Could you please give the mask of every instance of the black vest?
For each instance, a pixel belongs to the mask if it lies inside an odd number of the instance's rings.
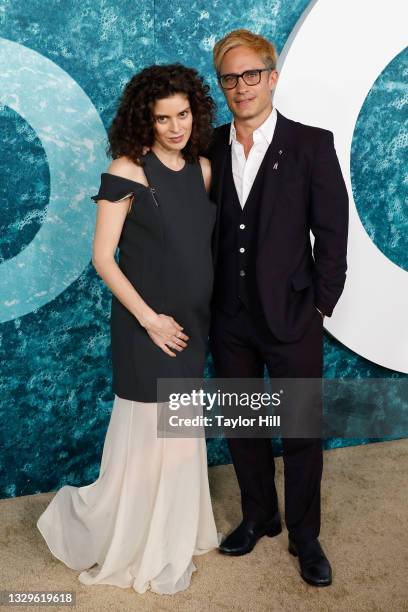
[[[214,306],[232,315],[237,313],[242,302],[253,315],[259,315],[263,313],[256,280],[256,253],[259,211],[268,149],[256,176],[250,192],[243,208],[241,207],[235,187],[232,171],[231,151],[228,153],[225,170],[220,220],[219,247],[216,270],[213,302]]]

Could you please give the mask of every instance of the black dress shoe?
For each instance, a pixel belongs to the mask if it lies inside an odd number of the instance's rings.
[[[317,538],[303,543],[295,543],[289,539],[289,545],[288,549],[291,554],[299,557],[300,571],[302,578],[309,584],[315,586],[329,586],[332,582],[332,572],[330,564]]]
[[[224,554],[235,556],[239,556],[249,553],[254,547],[257,541],[264,535],[271,537],[278,535],[282,530],[281,521],[279,512],[277,512],[270,521],[263,523],[258,523],[254,521],[244,519],[238,527],[230,534],[224,540],[219,547],[219,551]]]

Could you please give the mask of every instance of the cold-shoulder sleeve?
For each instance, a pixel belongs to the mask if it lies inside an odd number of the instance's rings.
[[[147,187],[142,184],[132,180],[108,173],[101,173],[101,181],[98,193],[90,197],[96,204],[99,200],[104,199],[113,202],[117,202],[122,200],[146,189]]]

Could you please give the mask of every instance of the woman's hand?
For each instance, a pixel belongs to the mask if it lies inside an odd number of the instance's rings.
[[[158,346],[167,354],[175,357],[176,353],[172,352],[169,347],[170,347],[179,352],[188,346],[186,341],[190,338],[183,332],[183,328],[175,321],[173,317],[163,314],[155,314],[152,318],[147,321],[144,326],[152,341]]]

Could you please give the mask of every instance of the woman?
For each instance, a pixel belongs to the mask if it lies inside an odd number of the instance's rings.
[[[209,161],[199,155],[209,144],[215,107],[206,86],[195,70],[176,64],[148,67],[133,77],[126,86],[110,130],[108,152],[114,159],[102,177],[99,193],[91,198],[98,204],[92,261],[98,273],[112,291],[111,329],[114,405],[105,441],[98,481],[83,487],[63,486],[37,521],[37,525],[52,553],[72,569],[82,570],[78,579],[85,584],[107,584],[134,588],[139,594],[149,589],[157,593],[171,594],[187,588],[195,567],[192,557],[217,547],[221,536],[217,534],[209,492],[205,438],[157,437],[157,378],[199,378],[203,372],[209,324],[209,309],[213,277],[211,237],[215,219],[215,206],[208,197],[211,174]],[[119,266],[113,258],[117,245],[120,251]]]

